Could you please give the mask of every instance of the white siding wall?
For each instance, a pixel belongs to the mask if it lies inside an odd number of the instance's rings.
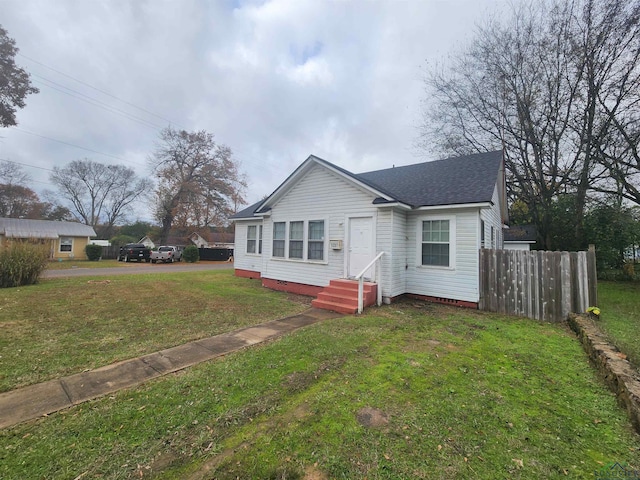
[[[489,209],[482,209],[480,218],[485,221],[485,248],[492,249],[490,248],[503,249],[503,241],[502,222],[499,203],[499,198],[497,186],[495,187],[492,198],[493,206]],[[491,227],[493,227],[494,233],[494,245],[491,244]]]
[[[407,256],[408,260],[407,279],[407,293],[423,295],[474,302],[479,302],[479,255],[478,251],[479,239],[479,209],[473,209],[455,209],[419,212],[413,212],[407,215]],[[454,268],[450,268],[422,266],[420,256],[421,252],[418,248],[418,243],[421,236],[422,220],[431,216],[438,216],[449,217],[455,220],[455,234],[456,242],[455,249]]]
[[[263,264],[263,256],[255,254],[246,254],[247,242],[247,227],[250,225],[261,225],[261,219],[248,221],[244,220],[237,220],[235,228],[234,261],[234,268],[262,272]]]
[[[382,293],[384,297],[394,297],[406,293],[406,282],[405,267],[407,259],[406,220],[406,211],[389,208],[381,208],[378,213],[377,252],[384,251],[385,253],[381,260],[383,283]]]
[[[374,197],[321,166],[316,166],[293,186],[289,192],[273,206],[270,217],[265,218],[263,237],[263,266],[262,275],[267,278],[319,286],[328,285],[331,279],[342,278],[345,274],[345,254],[349,216],[373,216],[375,226],[377,209],[373,204]],[[294,221],[325,220],[325,241],[328,245],[329,240],[343,240],[343,250],[328,250],[328,261],[323,264],[274,258],[271,257],[273,228],[273,222]]]

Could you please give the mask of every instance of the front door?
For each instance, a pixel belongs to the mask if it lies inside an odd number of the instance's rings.
[[[360,218],[349,218],[349,235],[348,268],[347,277],[354,277],[362,271],[374,257],[373,232],[373,217],[364,217]],[[373,268],[365,274],[365,278],[373,278]]]

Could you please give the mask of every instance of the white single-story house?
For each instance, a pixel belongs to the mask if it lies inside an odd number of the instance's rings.
[[[91,237],[97,236],[92,226],[73,222],[6,218],[0,218],[0,246],[18,240],[36,242],[48,245],[51,259],[63,260],[72,259],[87,259],[85,248]]]
[[[381,252],[381,258],[365,274],[371,280],[378,278],[383,301],[388,302],[399,296],[406,295],[463,306],[477,307],[479,300],[479,248],[502,248],[502,228],[508,220],[503,157],[501,150],[357,174],[311,155],[268,197],[235,214],[235,275],[261,279],[265,287],[316,296],[324,293],[332,281],[354,278]]]
[[[529,251],[536,244],[537,230],[535,225],[526,225],[522,226],[512,226],[503,230],[504,245],[504,249],[513,250]]]

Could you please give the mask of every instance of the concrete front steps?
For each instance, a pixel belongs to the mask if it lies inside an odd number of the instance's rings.
[[[357,313],[358,307],[358,282],[353,280],[343,279],[331,280],[329,286],[325,287],[312,302],[313,307],[346,314],[352,314]],[[371,306],[376,303],[377,295],[377,284],[368,282],[364,282],[363,287],[363,307]]]

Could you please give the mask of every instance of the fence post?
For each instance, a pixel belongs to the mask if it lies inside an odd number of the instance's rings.
[[[598,306],[597,283],[596,256],[595,245],[590,244],[587,254],[587,265],[588,287],[588,300],[589,306]]]

